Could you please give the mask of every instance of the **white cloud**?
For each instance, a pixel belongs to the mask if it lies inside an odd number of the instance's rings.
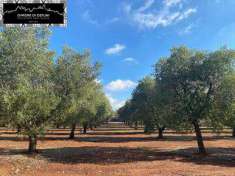
[[[117,79],[119,80],[112,81],[105,86],[106,89],[110,91],[117,91],[129,89],[133,88],[138,84],[130,80],[123,80]]]
[[[99,79],[95,79],[95,81],[97,84],[101,84],[102,81]]]
[[[127,57],[129,58],[125,58],[124,61],[131,62],[135,61],[135,59],[131,57]]]
[[[112,18],[107,20],[105,24],[111,24],[119,21],[120,19],[118,17],[114,17]]]
[[[180,31],[179,30],[179,35],[191,34],[189,33],[191,33],[194,26],[195,25],[191,24],[185,27],[185,28]]]
[[[130,21],[135,24],[139,26],[139,28],[143,29],[147,28],[148,29],[154,29],[160,26],[164,27],[180,21],[187,18],[191,15],[197,11],[195,8],[182,9],[182,0],[167,0],[163,1],[163,5],[162,9],[157,11],[157,10],[153,8],[154,2],[156,1],[152,0],[148,0],[140,7],[136,9],[132,8],[132,4],[125,4],[123,8],[124,11]],[[177,5],[179,4],[179,6],[175,8],[170,8]]]
[[[126,48],[125,45],[119,44],[115,44],[114,46],[105,50],[105,52],[107,55],[111,55],[120,53],[122,51]]]
[[[106,94],[106,96],[109,100],[113,109],[116,110],[123,106],[125,104],[125,100],[120,100],[113,98],[110,94]]]
[[[132,9],[132,8],[131,4],[125,3],[123,7],[123,11],[126,13],[130,13]]]
[[[148,9],[154,4],[155,0],[146,0],[143,6],[138,9],[139,12],[142,12]]]
[[[179,4],[183,1],[181,0],[164,0],[164,4],[169,7],[172,6]]]
[[[187,18],[194,13],[198,12],[197,11],[195,8],[192,8],[188,9],[179,15],[178,19],[176,20],[182,20],[186,18]]]
[[[138,63],[137,60],[131,57],[128,57],[123,60],[123,61],[132,63],[136,63],[137,64]]]
[[[90,12],[88,9],[87,11],[85,11],[82,15],[83,20],[84,20],[89,23],[94,25],[98,25],[98,22],[94,19],[91,17]]]

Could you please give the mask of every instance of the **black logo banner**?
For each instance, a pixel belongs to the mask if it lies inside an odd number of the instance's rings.
[[[3,6],[3,24],[58,24],[64,24],[65,12],[65,10],[64,3],[4,3]]]

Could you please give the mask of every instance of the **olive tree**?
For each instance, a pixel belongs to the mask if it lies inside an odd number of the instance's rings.
[[[153,132],[157,129],[159,133],[158,138],[163,138],[163,132],[168,124],[170,124],[170,118],[171,116],[169,112],[170,109],[168,105],[163,103],[162,94],[161,90],[158,88],[160,88],[154,78],[150,76],[147,76],[141,80],[135,89],[132,94],[132,98],[121,108],[119,110],[119,117],[127,121],[134,122],[139,121],[143,122],[143,123],[145,127],[144,129],[145,133],[149,133]]]
[[[89,93],[88,93],[86,98],[82,105],[78,110],[77,114],[79,122],[83,127],[83,133],[86,134],[87,130],[88,127],[92,128],[98,125],[108,119],[112,115],[112,111],[111,106],[108,99],[103,92],[101,85],[100,85],[95,82],[93,82],[93,86],[90,86]]]
[[[198,146],[199,153],[206,153],[200,126],[201,122],[213,122],[217,120],[211,113],[216,103],[216,95],[220,90],[225,78],[230,72],[235,55],[234,50],[223,49],[210,53],[191,50],[185,47],[181,47],[177,48],[173,48],[169,57],[161,59],[156,65],[156,70],[155,72],[156,78],[162,88],[167,94],[168,101],[174,102],[173,110],[177,113],[174,113],[175,117],[193,125],[196,135]]]
[[[125,121],[123,122],[129,125],[133,123],[134,122],[136,122],[136,116],[134,116],[135,112],[135,110],[132,105],[132,101],[131,100],[127,100],[124,105],[123,107],[122,105],[122,107],[118,109],[117,114],[118,114],[118,118],[123,121]]]
[[[155,130],[156,118],[156,111],[154,103],[155,89],[155,82],[153,78],[149,77],[145,77],[143,80],[139,81],[139,83],[136,88],[133,92],[131,102],[132,100],[132,105],[135,110],[135,116],[139,117],[143,122],[145,126],[145,132],[147,133],[152,132]]]
[[[217,119],[214,126],[218,126],[221,130],[224,126],[227,127],[231,127],[232,129],[232,136],[235,137],[235,73],[233,69],[232,72],[232,73],[227,76],[224,80],[222,84],[223,86],[220,87],[220,91],[216,94],[216,102],[214,105],[213,111],[212,111],[211,115],[213,115]]]
[[[57,119],[59,123],[63,123],[67,122],[71,127],[70,138],[74,138],[74,133],[77,125],[80,121],[81,116],[79,113],[83,108],[83,107],[87,105],[87,101],[91,91],[94,87],[95,80],[98,75],[100,65],[97,63],[91,65],[90,58],[90,53],[87,51],[81,54],[70,48],[64,47],[62,55],[58,59],[55,65],[54,77],[54,81],[56,85],[56,93],[60,98],[61,100],[57,106],[56,111],[54,115]]]
[[[96,92],[94,96],[95,97],[95,101],[94,102],[96,111],[95,115],[91,120],[89,123],[90,125],[90,127],[96,127],[102,123],[112,118],[113,114],[114,114],[110,103],[108,99],[103,91],[101,86],[100,85],[98,89],[96,89]]]
[[[54,110],[59,100],[59,98],[53,93],[54,86],[51,75],[53,68],[53,53],[48,50],[48,37],[49,31],[43,28],[12,28],[8,29],[4,29],[0,34],[0,98],[1,114],[2,118],[5,118],[5,122],[14,127],[20,127],[22,133],[29,137],[29,145],[28,152],[35,152],[36,150],[37,136],[43,134],[45,128],[49,122],[51,117],[51,114]]]

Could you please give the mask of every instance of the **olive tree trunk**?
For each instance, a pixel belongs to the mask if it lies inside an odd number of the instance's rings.
[[[206,154],[206,150],[203,142],[203,139],[200,127],[198,121],[194,121],[193,124],[195,130],[196,136],[198,147],[198,152],[201,154]]]
[[[29,135],[29,141],[28,152],[31,153],[35,153],[36,151],[37,139],[37,135]]]
[[[21,126],[19,125],[17,125],[17,133],[21,133]]]
[[[158,139],[163,139],[163,133],[165,129],[165,127],[161,127],[159,128],[158,129]]]
[[[138,121],[136,121],[135,124],[135,128],[133,129],[138,130]]]
[[[235,137],[235,128],[233,128],[232,137]]]
[[[87,132],[87,124],[84,124],[83,127],[83,134],[86,134]]]
[[[74,139],[75,135],[76,123],[72,124],[72,126],[70,134],[69,139]]]

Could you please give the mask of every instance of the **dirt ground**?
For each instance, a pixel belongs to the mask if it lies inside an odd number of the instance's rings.
[[[0,131],[0,176],[80,176],[156,176],[160,175],[169,176],[235,176],[235,139],[231,138],[229,133],[218,134],[204,133],[205,139],[205,143],[208,152],[208,156],[201,156],[197,154],[196,142],[193,134],[180,134],[167,131],[163,140],[156,140],[156,134],[146,135],[139,131],[127,128],[119,129],[110,129],[100,128],[94,131],[91,131],[86,135],[79,134],[79,129],[77,132],[75,140],[67,140],[69,130],[60,129],[48,131],[46,137],[38,142],[38,153],[32,156],[25,153],[28,144],[25,138],[16,135],[14,131],[2,129]]]

